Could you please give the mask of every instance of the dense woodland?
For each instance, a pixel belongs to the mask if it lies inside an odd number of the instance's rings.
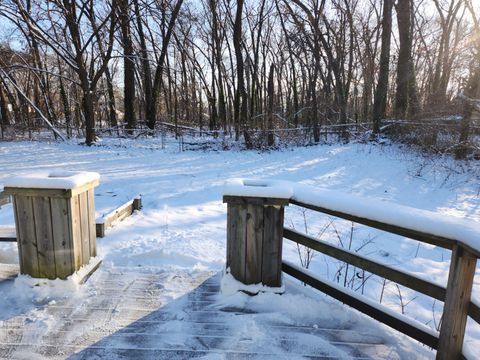
[[[439,137],[438,128],[449,128],[452,147],[461,158],[475,146],[475,113],[480,106],[476,99],[480,99],[480,3],[475,0],[112,0],[103,1],[82,0],[1,0],[0,5],[0,112],[2,138],[11,138],[21,132],[47,128],[59,138],[82,135],[89,146],[95,142],[97,133],[103,129],[116,130],[127,136],[139,129],[150,129],[152,135],[162,125],[170,125],[177,131],[183,127],[209,131],[215,136],[231,136],[244,143],[247,148],[274,146],[282,134],[301,132],[313,144],[322,141],[322,129],[336,129],[341,140],[348,141],[352,124],[363,124],[372,137],[391,128],[387,119],[396,119],[398,124],[411,124],[409,135],[435,146]]]

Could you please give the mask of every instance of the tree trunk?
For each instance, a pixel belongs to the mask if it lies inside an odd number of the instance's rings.
[[[10,123],[7,105],[7,102],[4,94],[3,85],[4,84],[0,83],[0,120],[1,136],[3,140],[4,136],[5,126],[9,125]]]
[[[129,7],[128,0],[119,0],[119,14],[122,38],[123,52],[124,74],[124,123],[126,122],[126,129],[132,129],[136,128],[137,119],[136,118],[134,106],[135,102],[135,71],[134,52],[130,24]]]
[[[244,3],[244,0],[238,0],[233,32],[233,42],[235,54],[237,71],[237,89],[235,97],[234,114],[235,122],[237,125],[237,129],[242,129],[244,137],[245,144],[248,149],[252,148],[253,146],[250,135],[248,131],[249,126],[247,122],[248,110],[248,99],[245,86],[243,57],[241,48],[242,34],[242,11]]]
[[[268,108],[267,121],[267,143],[268,147],[274,146],[275,142],[273,130],[273,121],[274,99],[274,75],[275,69],[274,64],[271,64],[269,72],[268,83],[268,105],[267,110]]]
[[[418,104],[416,97],[416,91],[414,65],[412,58],[412,0],[398,0],[397,9],[397,17],[399,36],[399,50],[397,70],[397,84],[396,91],[395,112],[396,118],[409,118],[416,112]]]
[[[162,46],[158,62],[157,63],[152,90],[152,100],[147,114],[147,125],[150,129],[154,129],[156,121],[157,113],[157,106],[160,95],[161,86],[165,60],[168,54],[167,53],[169,43],[174,29],[175,23],[181,7],[183,0],[178,0],[172,12],[170,20],[168,24],[167,32],[163,38]]]
[[[94,102],[93,95],[91,91],[87,90],[83,90],[82,107],[85,122],[86,136],[86,144],[90,146],[94,144],[96,140],[96,136],[94,126],[95,128],[95,121]]]
[[[143,77],[144,99],[145,108],[144,111],[146,120],[154,118],[156,116],[151,114],[155,111],[152,108],[153,104],[152,87],[152,75],[151,70],[145,37],[145,34],[143,29],[142,18],[140,11],[138,0],[133,0],[135,15],[137,23],[137,29],[139,40],[141,60],[142,73]]]
[[[107,68],[105,72],[105,77],[107,85],[108,104],[109,114],[109,122],[111,127],[116,127],[118,124],[116,110],[116,106],[115,95],[113,85],[112,77],[108,68]]]
[[[392,26],[392,14],[393,0],[385,0],[384,3],[382,25],[382,41],[380,59],[380,64],[378,82],[375,92],[373,114],[373,134],[379,134],[381,121],[385,117],[386,111],[388,87],[389,77],[390,49]]]

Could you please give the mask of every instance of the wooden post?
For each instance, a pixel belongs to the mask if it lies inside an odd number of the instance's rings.
[[[17,241],[20,260],[20,272],[36,278],[65,279],[83,266],[89,263],[91,257],[96,256],[95,208],[94,201],[94,187],[98,185],[98,174],[90,175],[93,180],[78,184],[74,181],[70,189],[25,187],[15,186],[15,178],[5,189],[5,193],[11,195],[13,199]],[[50,181],[49,176],[41,180]],[[51,178],[58,179],[59,175]],[[55,185],[54,179],[51,185]]]
[[[284,207],[289,204],[289,199],[231,196],[224,196],[223,200],[227,203],[227,267],[235,279],[247,285],[259,283],[269,287],[281,287],[281,270],[282,254]]]
[[[445,360],[458,359],[462,358],[462,350],[468,311],[476,266],[476,256],[472,254],[457,244],[453,247],[445,301],[440,332],[439,343],[436,358],[438,360]]]

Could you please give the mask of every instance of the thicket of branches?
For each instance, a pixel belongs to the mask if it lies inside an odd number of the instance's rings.
[[[59,137],[70,136],[81,128],[89,145],[95,143],[97,128],[124,128],[128,135],[129,129],[146,128],[154,130],[160,123],[189,126],[231,135],[249,147],[275,145],[277,129],[300,129],[309,134],[312,142],[320,142],[321,129],[329,125],[367,123],[374,136],[386,128],[384,120],[388,118],[429,125],[408,133],[421,141],[432,141],[432,125],[436,144],[440,128],[457,122],[456,155],[465,156],[470,143],[477,102],[471,99],[480,99],[480,5],[474,0],[114,0],[95,1],[91,0],[1,0],[0,5],[0,111],[2,137],[9,132],[47,126]],[[349,140],[348,127],[340,127],[343,140]]]

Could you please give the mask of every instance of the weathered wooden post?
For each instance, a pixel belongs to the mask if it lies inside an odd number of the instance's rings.
[[[457,244],[453,247],[446,295],[443,313],[436,359],[439,360],[462,359],[462,350],[468,312],[477,260],[476,256]]]
[[[285,194],[269,191],[268,186],[254,183],[243,183],[225,188],[223,200],[227,205],[227,257],[226,266],[235,279],[247,285],[254,284],[261,284],[269,287],[278,288],[282,286],[281,268],[282,264],[282,253],[284,209],[289,203],[289,194]],[[269,193],[276,197],[267,197]],[[235,194],[245,194],[245,196]],[[256,189],[247,188],[251,187]]]
[[[4,192],[12,195],[15,215],[17,241],[20,260],[20,272],[36,278],[64,279],[89,262],[90,258],[96,256],[96,239],[94,193],[94,187],[99,184],[99,174],[90,172],[55,172],[48,175],[33,175],[13,178],[6,182]]]

